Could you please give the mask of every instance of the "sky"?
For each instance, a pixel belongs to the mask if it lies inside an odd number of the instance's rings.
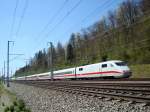
[[[14,41],[14,43],[10,43],[10,54],[24,54],[19,56],[15,55],[10,55],[10,72],[14,73],[16,69],[23,67],[30,58],[33,57],[36,52],[45,48],[48,48],[47,42],[52,42],[56,46],[59,41],[64,45],[67,43],[72,33],[80,32],[81,30],[86,28],[90,26],[96,22],[100,20],[105,16],[107,16],[107,12],[111,10],[112,11],[118,8],[119,4],[126,0],[0,0],[0,5],[1,3],[0,10],[0,72],[2,72],[4,62],[7,58],[7,44],[8,40],[10,41]]]

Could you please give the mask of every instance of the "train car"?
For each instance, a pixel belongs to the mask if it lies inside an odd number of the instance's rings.
[[[93,64],[82,66],[71,68],[59,70],[53,72],[53,79],[57,80],[58,79],[77,79],[94,78],[108,77],[115,78],[127,78],[131,76],[131,72],[129,68],[125,62],[118,60],[113,60],[111,61],[107,61],[99,63]],[[30,76],[22,77],[18,77],[17,80],[23,80],[21,79],[32,80],[51,79],[51,74],[50,72],[46,72],[46,73],[35,74]]]
[[[18,77],[12,79],[14,80],[26,80],[25,77],[26,76],[21,76],[23,77]]]
[[[24,76],[25,78],[25,80],[38,80],[37,74],[33,74],[35,75]]]
[[[105,77],[121,78],[126,78],[131,76],[131,72],[126,63],[122,61],[116,60],[112,60],[114,61],[108,61],[94,64],[83,66],[77,67],[76,70],[76,74],[77,78],[90,78]]]
[[[16,80],[16,78],[14,77],[9,78],[12,80]]]
[[[36,75],[37,77],[37,79],[41,80],[50,79],[51,75],[51,73],[49,72],[45,72],[47,73],[41,73]]]
[[[57,70],[59,71],[54,71],[53,76],[54,79],[75,79],[75,68],[67,68],[69,69]]]

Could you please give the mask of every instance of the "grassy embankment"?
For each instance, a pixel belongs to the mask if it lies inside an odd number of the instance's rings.
[[[16,98],[16,96],[4,88],[4,87],[1,83],[0,81],[0,112],[30,112],[30,110],[26,108],[24,102],[21,100]]]
[[[132,77],[130,78],[150,78],[150,64],[143,64],[139,65],[131,65],[130,67],[132,71]]]

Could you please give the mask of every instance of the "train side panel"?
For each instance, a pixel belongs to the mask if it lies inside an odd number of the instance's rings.
[[[77,78],[86,78],[99,77],[101,76],[100,71],[100,65],[98,62],[97,64],[93,64],[84,66],[77,67],[76,70],[76,74]]]
[[[50,79],[51,77],[51,73],[50,72],[46,72],[46,73],[37,74],[37,79],[42,80],[46,79]]]
[[[54,71],[53,78],[56,79],[70,79],[75,78],[75,68],[67,68],[69,69],[57,70],[59,71]]]

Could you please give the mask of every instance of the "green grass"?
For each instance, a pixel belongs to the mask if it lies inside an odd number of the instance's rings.
[[[15,95],[12,94],[6,89],[5,88],[2,84],[1,82],[0,85],[0,99],[1,97],[0,104],[1,104],[0,107],[0,112],[3,112],[5,110],[6,106],[8,106],[12,104],[12,103],[15,99],[16,98]],[[7,110],[7,109],[6,108],[6,110]]]
[[[16,95],[13,93],[12,93],[4,87],[1,83],[0,81],[0,112],[31,112],[30,109],[28,109],[25,105],[24,101],[17,98],[16,99]]]
[[[150,64],[142,64],[138,65],[132,65],[130,66],[132,73],[132,77],[130,78],[150,78]]]
[[[26,108],[25,104],[23,100],[18,100],[14,101],[12,105],[5,107],[4,112],[31,112],[30,109]]]

